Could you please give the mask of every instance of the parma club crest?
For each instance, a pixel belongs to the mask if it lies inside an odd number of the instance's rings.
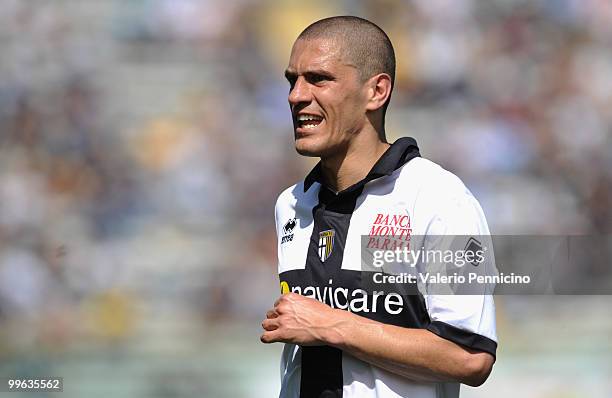
[[[322,262],[325,262],[326,258],[327,260],[331,254],[333,249],[335,232],[334,230],[327,230],[319,233],[319,241],[318,250],[319,256]]]

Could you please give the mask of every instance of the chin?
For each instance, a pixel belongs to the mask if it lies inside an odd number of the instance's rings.
[[[306,138],[298,138],[295,142],[295,148],[298,153],[303,156],[312,157],[321,157],[323,150],[316,143],[307,141],[313,141]]]
[[[320,152],[312,150],[309,148],[304,148],[297,145],[295,146],[297,153],[303,156],[310,157],[321,157]]]

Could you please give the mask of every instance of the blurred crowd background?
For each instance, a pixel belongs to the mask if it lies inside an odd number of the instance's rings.
[[[394,43],[398,60],[397,81],[387,121],[387,137],[415,136],[424,155],[460,176],[481,202],[494,234],[610,234],[612,223],[612,3],[601,0],[478,1],[474,0],[365,1],[151,0],[5,0],[0,3],[0,376],[63,376],[66,397],[265,397],[277,395],[279,347],[259,344],[260,321],[278,294],[273,208],[277,193],[305,176],[315,161],[298,157],[293,149],[291,120],[287,102],[288,85],[283,76],[293,39],[310,23],[322,17],[343,14],[365,16],[386,30]],[[492,378],[480,389],[464,388],[463,397],[612,397],[612,321],[609,315],[610,296],[497,297],[500,352]]]

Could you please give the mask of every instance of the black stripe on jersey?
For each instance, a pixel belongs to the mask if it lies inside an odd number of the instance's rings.
[[[330,280],[338,279],[342,275],[341,268],[348,229],[352,213],[355,207],[357,197],[362,193],[363,186],[353,190],[336,195],[325,187],[321,187],[319,194],[319,203],[313,210],[314,225],[308,250],[305,268],[301,274],[305,277],[301,281],[307,280],[312,282],[311,286],[327,286]],[[342,363],[342,353],[339,349],[328,346],[319,346],[315,347],[302,347],[302,369],[300,389],[300,398],[323,398],[342,397],[343,386]],[[318,250],[320,232],[332,229],[335,233],[332,251],[330,255],[325,261],[321,260]]]
[[[336,348],[328,346],[311,346],[307,347],[302,347],[302,365],[300,391],[300,398],[331,398],[342,397],[343,393],[342,356],[342,351]]]
[[[468,331],[456,327],[440,321],[433,321],[426,329],[441,337],[456,343],[460,345],[480,351],[488,352],[495,357],[496,353],[497,343],[494,341],[484,336]]]
[[[318,196],[319,204],[312,209],[314,223],[306,260],[305,268],[302,273],[292,274],[295,276],[294,285],[324,287],[336,281],[340,282],[342,278],[354,279],[353,286],[361,280],[341,269],[346,239],[352,214],[355,208],[357,200],[368,182],[390,174],[413,158],[419,156],[418,148],[413,138],[402,138],[395,142],[376,163],[364,179],[339,193],[335,193],[326,187],[321,170],[320,162],[304,180],[304,190],[308,191],[315,182],[321,183]],[[341,397],[343,387],[342,364],[342,351],[328,346],[319,347],[302,347],[302,365],[300,391],[300,398]],[[320,232],[334,229],[334,241],[331,254],[323,262],[319,254],[319,246]]]

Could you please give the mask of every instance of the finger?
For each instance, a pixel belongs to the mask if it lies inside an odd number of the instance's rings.
[[[277,319],[267,319],[262,322],[262,328],[265,330],[270,331],[278,329],[279,325],[279,323]]]
[[[260,341],[267,344],[277,342],[282,342],[281,334],[279,330],[276,330],[272,331],[267,331],[262,334],[260,338]]]
[[[287,309],[287,307],[294,303],[299,303],[304,297],[298,294],[290,292],[283,295],[277,300],[274,305],[274,309],[278,314],[282,314],[284,309]]]
[[[269,310],[266,314],[266,318],[269,319],[277,318],[280,315],[274,310]]]
[[[284,300],[287,295],[290,295],[290,293],[286,293],[288,294],[282,295],[275,301],[274,306],[275,308]]]

